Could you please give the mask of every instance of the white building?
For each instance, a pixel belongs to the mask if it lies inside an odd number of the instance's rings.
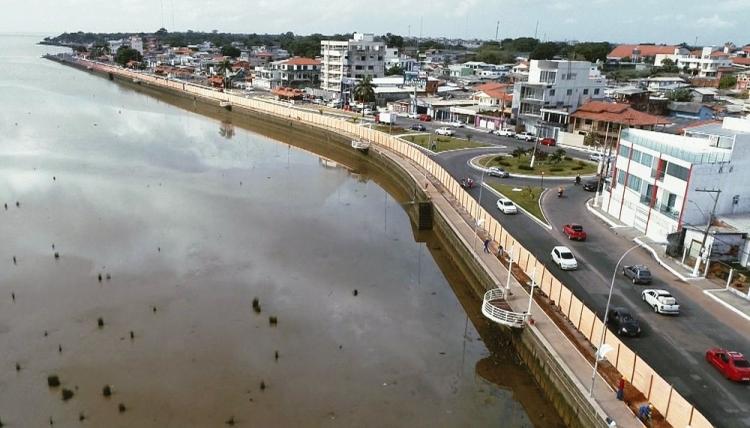
[[[272,90],[280,86],[297,88],[304,87],[315,87],[319,84],[320,65],[320,61],[312,58],[298,57],[294,57],[286,60],[275,61],[265,65],[256,69],[256,76],[253,82],[253,87],[266,90]]]
[[[679,69],[688,71],[700,77],[716,77],[720,68],[732,67],[732,62],[727,52],[720,50],[716,51],[711,47],[705,47],[701,50],[688,53],[683,53],[677,48],[673,54],[657,54],[654,62],[655,66],[662,66],[664,59],[669,59],[676,64]]]
[[[631,226],[655,240],[664,241],[667,235],[685,228],[704,228],[712,211],[714,194],[697,190],[721,190],[715,212],[716,216],[741,214],[750,212],[750,187],[747,183],[750,178],[750,120],[745,119],[725,118],[722,124],[711,124],[687,129],[684,136],[634,129],[626,129],[622,131],[612,174],[611,188],[603,190],[601,209],[626,225]]]
[[[325,40],[321,41],[321,54],[322,58],[321,75],[321,88],[330,92],[336,97],[340,97],[345,82],[349,79],[361,79],[366,76],[377,77],[384,77],[385,68],[386,44],[375,40],[373,34],[354,33],[353,39],[346,41],[339,41]]]
[[[144,53],[144,47],[142,38],[138,36],[131,36],[129,40],[130,47],[135,50],[142,54]]]
[[[604,98],[605,80],[590,62],[583,61],[539,60],[530,60],[528,82],[516,82],[514,89],[512,108],[518,122],[526,127],[527,131],[541,135],[555,137],[560,126],[567,124],[567,114],[572,113],[581,105],[589,101]]]

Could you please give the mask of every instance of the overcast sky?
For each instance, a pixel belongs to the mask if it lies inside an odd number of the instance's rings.
[[[154,31],[163,26],[169,30],[217,30],[227,32],[277,33],[291,31],[297,34],[323,33],[328,34],[354,31],[432,36],[494,38],[498,19],[500,23],[500,38],[534,35],[538,20],[537,34],[540,39],[585,41],[694,43],[697,37],[699,44],[750,43],[750,0],[424,0],[190,0],[0,0],[0,32],[27,32],[55,34],[65,31],[121,32],[140,31]]]

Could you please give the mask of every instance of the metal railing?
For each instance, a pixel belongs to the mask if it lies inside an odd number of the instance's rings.
[[[501,288],[495,288],[486,292],[483,299],[482,312],[486,317],[497,323],[516,328],[524,328],[527,316],[525,313],[519,313],[503,309],[496,306],[493,302],[505,301],[505,291]]]

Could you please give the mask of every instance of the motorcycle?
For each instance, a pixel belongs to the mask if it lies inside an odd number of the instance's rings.
[[[558,198],[562,198],[563,196],[563,189],[561,186],[558,190]]]
[[[473,179],[469,178],[462,178],[460,183],[462,187],[466,189],[470,189],[474,187],[474,183]]]

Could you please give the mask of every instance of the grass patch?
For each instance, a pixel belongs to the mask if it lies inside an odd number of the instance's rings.
[[[540,187],[525,187],[515,186],[493,183],[487,183],[493,188],[501,193],[511,200],[517,205],[523,208],[543,222],[546,223],[546,221],[539,205],[539,201],[541,194],[544,189]],[[522,191],[513,191],[514,188],[522,188]]]
[[[512,174],[533,175],[541,175],[543,171],[545,176],[563,176],[588,175],[595,174],[597,169],[597,164],[590,162],[581,160],[577,160],[567,157],[557,162],[546,159],[540,160],[538,155],[535,161],[533,168],[529,167],[530,160],[530,156],[523,155],[518,157],[504,156],[489,156],[481,158],[479,162],[482,166],[487,167],[497,166],[501,167]]]
[[[436,134],[430,134],[428,135],[414,135],[402,137],[406,140],[425,148],[438,152],[461,149],[485,147],[488,145],[464,139],[461,139],[453,137],[434,135]],[[431,147],[432,143],[436,143],[436,147]]]

